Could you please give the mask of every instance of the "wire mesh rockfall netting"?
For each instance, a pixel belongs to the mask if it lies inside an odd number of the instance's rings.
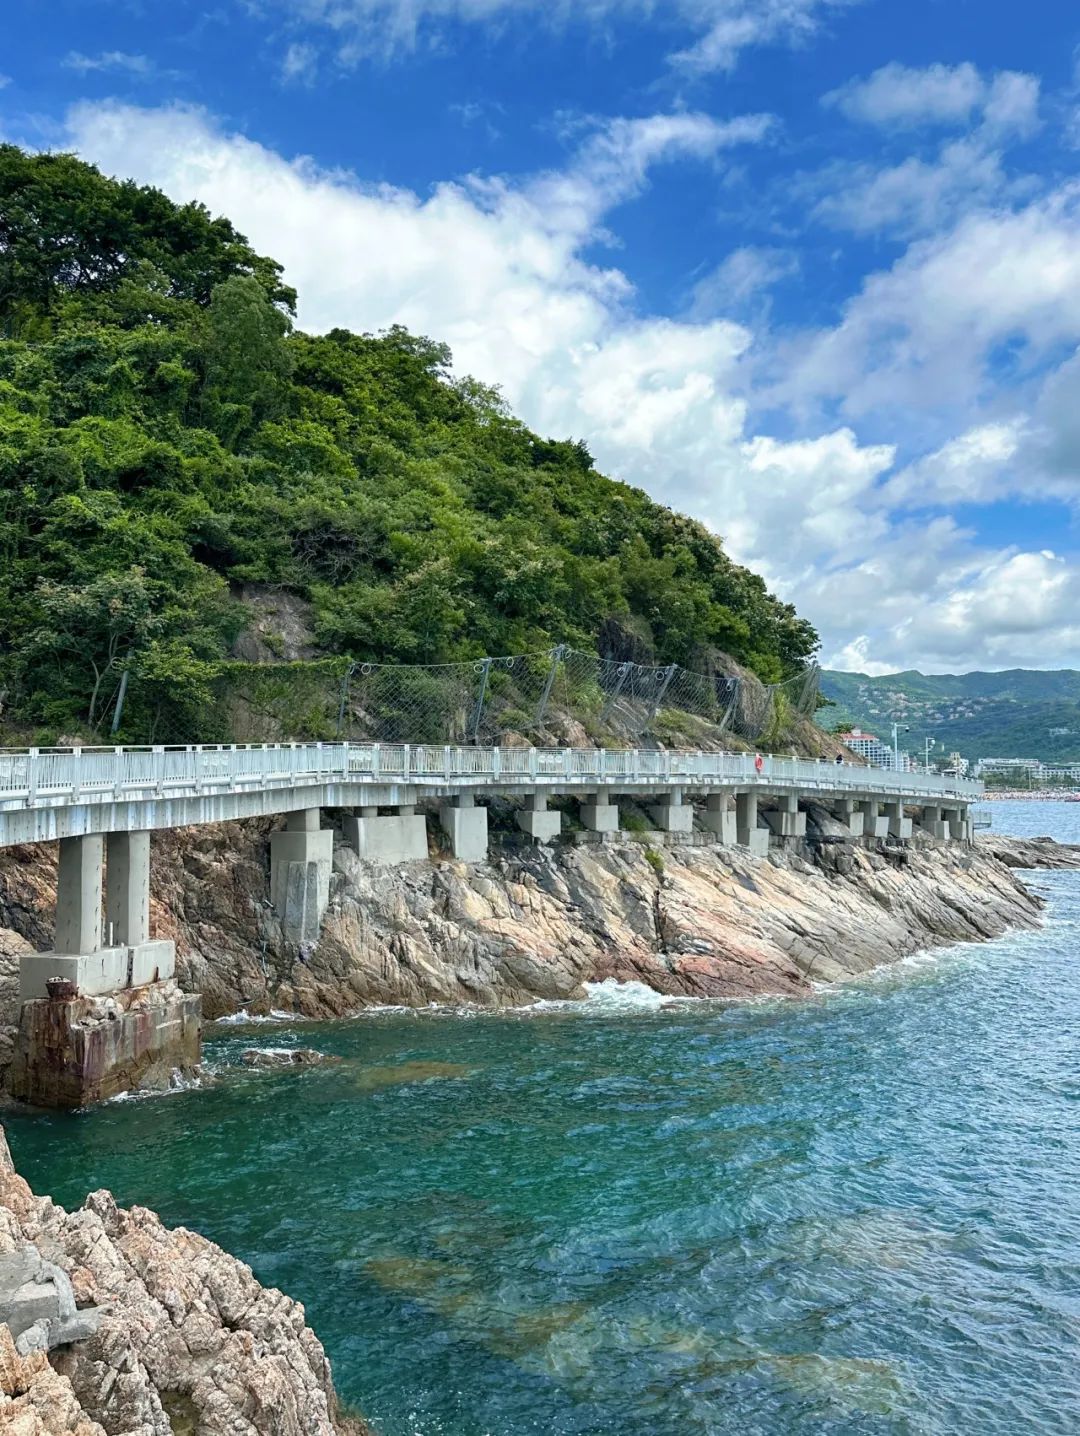
[[[490,743],[514,733],[535,741],[569,741],[583,737],[592,742],[641,740],[644,736],[692,737],[707,729],[755,742],[793,716],[811,717],[817,704],[818,678],[816,667],[781,685],[765,686],[753,678],[695,673],[676,665],[653,667],[607,659],[561,646],[536,653],[479,659],[469,663],[416,667],[369,664],[353,665],[342,678],[337,732],[339,736],[388,742]]]
[[[538,744],[639,742],[646,739],[687,746],[734,737],[750,743],[776,740],[795,717],[811,718],[818,703],[818,670],[814,666],[781,685],[765,686],[751,676],[699,673],[674,665],[655,667],[607,659],[562,646],[530,654],[484,658],[465,663],[417,666],[350,663],[346,660],[267,665],[231,664],[217,683],[222,718],[232,741],[333,740],[339,738],[397,743],[494,743],[514,734]]]

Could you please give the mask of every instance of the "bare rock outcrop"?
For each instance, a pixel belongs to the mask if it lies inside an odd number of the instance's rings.
[[[305,1321],[303,1306],[276,1290],[261,1287],[248,1267],[193,1231],[166,1228],[154,1213],[142,1208],[120,1209],[107,1191],[91,1193],[81,1209],[70,1213],[32,1192],[13,1167],[4,1137],[0,1132],[0,1255],[33,1252],[62,1271],[80,1308],[96,1310],[95,1331],[49,1352],[20,1353],[0,1308],[0,1431],[36,1436],[72,1431],[82,1436],[168,1436],[179,1430],[214,1436],[364,1436],[364,1424],[340,1412],[325,1352]]]
[[[273,824],[262,820],[159,834],[152,860],[152,919],[155,935],[177,941],[177,976],[185,991],[201,993],[204,1017],[284,1009],[315,1018],[336,1017],[373,1004],[446,1004],[511,1005],[584,996],[584,984],[610,978],[642,981],[664,993],[736,998],[771,993],[796,995],[810,991],[811,981],[840,979],[929,946],[983,939],[1038,922],[1041,904],[1012,871],[1027,855],[1046,866],[1054,853],[1044,844],[1007,845],[854,845],[817,823],[814,841],[799,850],[773,850],[765,860],[733,847],[685,845],[654,849],[630,836],[605,844],[493,847],[490,862],[472,867],[445,859],[382,870],[363,864],[339,841],[328,909],[318,947],[310,954],[287,942],[268,898],[268,836]],[[45,846],[0,856],[0,913],[36,946],[47,946],[56,867]],[[18,1019],[4,1004],[5,981],[15,970],[19,937],[0,946],[0,1064],[5,1025]]]

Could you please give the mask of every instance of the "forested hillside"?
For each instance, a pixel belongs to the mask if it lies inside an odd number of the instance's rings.
[[[316,653],[422,664],[533,650],[561,640],[614,657],[705,667],[720,649],[772,682],[798,673],[817,643],[813,629],[726,554],[704,527],[597,473],[584,443],[540,438],[509,413],[496,391],[453,375],[446,347],[410,333],[309,335],[292,329],[294,296],[275,261],[256,254],[228,221],[131,183],[117,183],[69,155],[31,155],[0,145],[0,718],[9,735],[106,734],[127,673],[121,740],[227,737],[212,704],[213,683],[250,616],[239,597],[245,584],[273,585],[309,603]]]
[[[895,720],[910,729],[901,744],[917,752],[927,736],[935,740],[939,754],[955,750],[972,759],[983,757],[1031,757],[1050,763],[1080,762],[1080,673],[1071,670],[1043,671],[1018,669],[1001,672],[975,672],[959,675],[924,675],[914,670],[880,677],[829,671],[822,673],[822,692],[838,706],[824,709],[820,718],[831,727],[838,722],[854,723],[869,732],[887,733]]]

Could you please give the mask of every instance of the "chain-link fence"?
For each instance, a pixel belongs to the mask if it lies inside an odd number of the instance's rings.
[[[237,741],[336,738],[387,742],[481,744],[518,739],[539,744],[608,745],[656,742],[671,746],[716,746],[733,739],[764,744],[781,742],[796,719],[812,717],[818,702],[818,669],[812,666],[784,684],[765,686],[752,676],[694,672],[677,665],[654,667],[602,658],[562,646],[536,653],[485,658],[466,663],[422,666],[388,665],[329,660],[320,664],[230,665],[219,684],[231,736]]]

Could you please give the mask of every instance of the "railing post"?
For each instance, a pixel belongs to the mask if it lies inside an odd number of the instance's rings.
[[[528,773],[531,780],[535,783],[538,775],[538,753],[534,746],[530,751],[528,767]]]
[[[32,747],[29,751],[29,758],[27,766],[27,785],[28,791],[27,800],[29,806],[37,801],[38,787],[38,768],[39,750]]]
[[[79,801],[81,792],[81,766],[80,762],[81,750],[79,747],[75,747],[72,752],[72,767],[73,771],[72,786],[72,800],[75,804]]]
[[[502,751],[501,746],[495,746],[492,751],[492,778],[500,778],[502,769]]]
[[[114,799],[118,801],[122,796],[122,771],[123,749],[118,746],[113,749],[114,772],[113,791]]]

